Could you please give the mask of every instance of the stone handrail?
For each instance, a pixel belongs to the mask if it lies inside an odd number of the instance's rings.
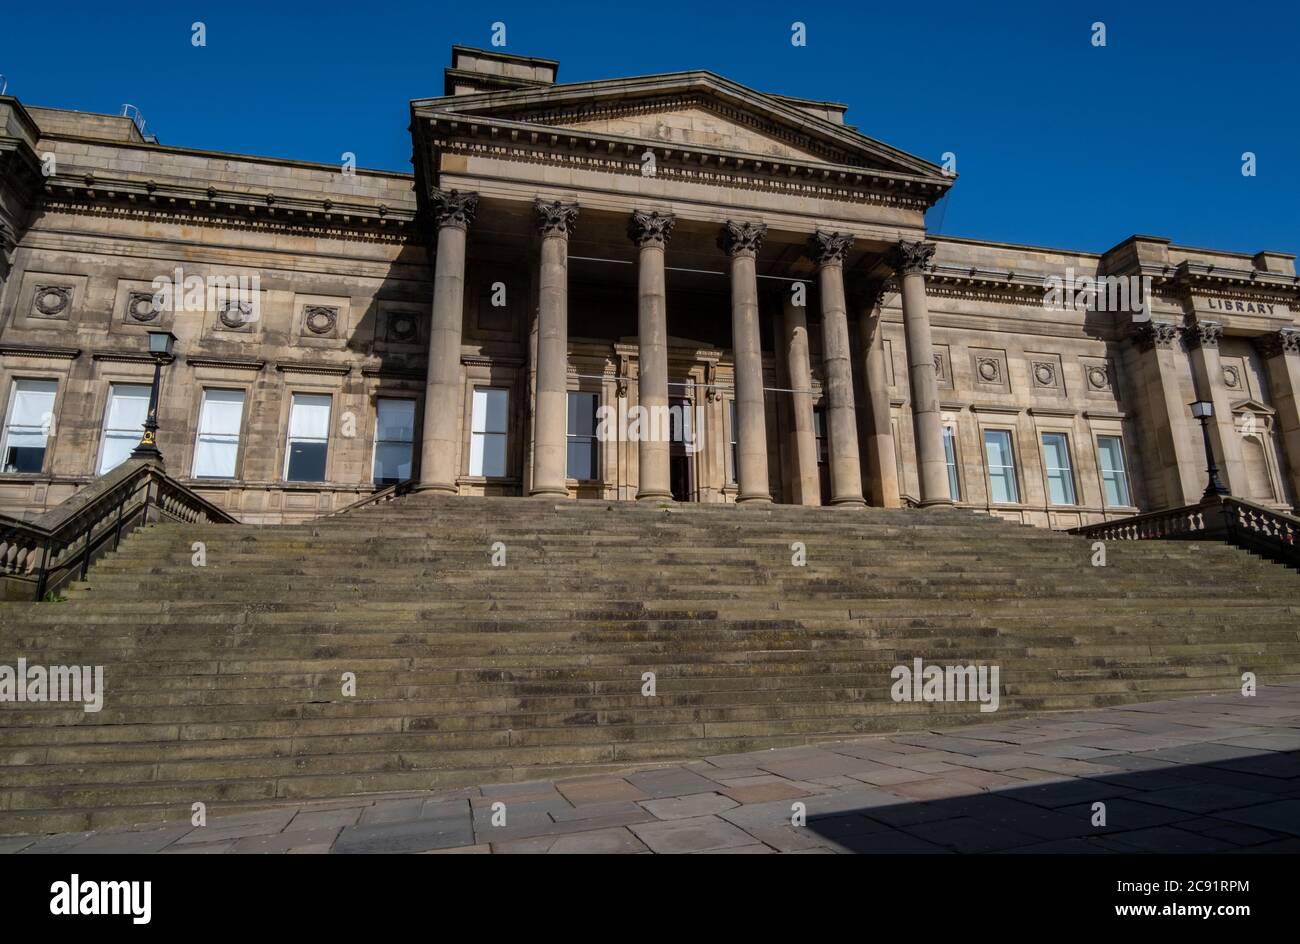
[[[418,483],[413,477],[375,492],[328,514],[323,517],[332,517],[344,514],[367,506],[383,504],[408,494],[415,489]]]
[[[1069,533],[1104,540],[1201,539],[1225,541],[1300,570],[1300,518],[1239,498],[1224,496],[1206,500],[1194,505],[1142,514],[1121,519],[1070,529]]]
[[[0,578],[4,578],[6,597],[31,594],[38,601],[79,575],[83,580],[89,566],[111,540],[114,550],[124,534],[151,520],[234,523],[237,519],[164,473],[162,466],[153,460],[129,460],[98,479],[53,509],[27,520],[0,514]]]

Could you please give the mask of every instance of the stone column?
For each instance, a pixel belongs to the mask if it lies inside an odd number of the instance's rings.
[[[719,237],[719,245],[730,258],[730,271],[737,427],[738,503],[757,502],[770,503],[762,364],[756,268],[756,257],[766,232],[765,224],[727,221]]]
[[[1288,328],[1258,339],[1257,345],[1265,361],[1269,384],[1289,476],[1293,502],[1300,504],[1300,329]]]
[[[1235,493],[1245,497],[1249,492],[1249,484],[1242,456],[1240,435],[1236,432],[1229,394],[1223,384],[1223,372],[1219,357],[1218,345],[1222,335],[1222,325],[1217,321],[1200,320],[1187,324],[1183,336],[1188,348],[1195,385],[1200,397],[1211,400],[1214,406],[1214,415],[1209,425],[1211,442],[1217,457],[1221,476],[1230,493]]]
[[[779,338],[790,389],[789,412],[790,421],[789,442],[795,503],[805,505],[820,505],[821,499],[817,455],[808,332],[804,307],[794,305],[792,293],[786,292],[783,297],[782,323]]]
[[[434,283],[421,447],[420,488],[453,493],[457,492],[458,461],[460,454],[460,425],[464,407],[461,377],[461,347],[467,231],[476,211],[478,194],[470,192],[432,190],[430,204],[438,227]]]
[[[533,479],[530,494],[536,496],[567,496],[567,288],[568,239],[579,213],[577,204],[558,201],[547,202],[539,199],[535,205],[541,237],[538,303],[538,324],[534,461]]]
[[[826,413],[831,487],[831,504],[838,506],[864,506],[853,387],[852,365],[843,277],[843,259],[854,242],[850,235],[818,230],[809,241],[808,254],[817,264],[823,326],[823,356],[828,402]]]
[[[668,433],[668,383],[666,305],[666,290],[664,260],[666,243],[676,222],[673,215],[638,210],[633,212],[629,225],[629,237],[639,247],[638,264],[638,307],[639,405],[644,408],[642,430],[654,432],[663,424],[663,432]],[[671,499],[669,439],[654,435],[642,435],[638,441],[638,500]]]
[[[936,247],[930,243],[901,241],[890,250],[888,262],[900,277],[913,419],[922,507],[952,504],[948,486],[941,417],[926,294],[924,271],[929,266]]]
[[[901,505],[896,452],[891,420],[892,414],[883,333],[883,302],[886,294],[898,292],[898,285],[892,280],[884,280],[869,293],[867,309],[860,319],[860,342],[865,362],[866,389],[869,401],[867,411],[869,492],[874,503],[882,507],[897,507]]]

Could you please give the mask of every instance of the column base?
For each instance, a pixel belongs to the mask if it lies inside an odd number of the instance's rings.
[[[548,489],[535,489],[530,492],[528,497],[533,498],[568,498],[569,496],[567,489]]]
[[[918,502],[918,508],[955,508],[955,503],[950,499],[929,499]]]
[[[443,483],[419,483],[412,487],[412,492],[429,492],[429,491],[455,495],[459,494],[459,490],[457,486]]]
[[[646,501],[665,500],[670,501],[674,500],[671,491],[653,491],[651,492],[638,492],[634,499],[637,501]]]
[[[867,504],[865,498],[859,497],[833,498],[829,502],[829,507],[865,508]]]
[[[772,504],[773,501],[770,495],[762,494],[757,495],[741,495],[737,497],[736,504]]]

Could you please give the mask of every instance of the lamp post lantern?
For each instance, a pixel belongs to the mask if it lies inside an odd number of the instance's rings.
[[[134,459],[153,459],[160,462],[164,459],[156,444],[157,416],[161,371],[164,361],[170,360],[176,339],[170,331],[148,331],[149,353],[153,356],[155,367],[147,416],[143,426],[143,434],[140,442],[131,454]]]
[[[1203,502],[1215,497],[1228,495],[1229,491],[1220,480],[1217,465],[1214,457],[1208,430],[1208,420],[1213,417],[1213,402],[1205,400],[1198,400],[1190,405],[1192,415],[1200,421],[1207,462],[1208,482],[1206,489],[1202,497]]]

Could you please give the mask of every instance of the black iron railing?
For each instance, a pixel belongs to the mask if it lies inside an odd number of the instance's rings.
[[[1228,496],[1210,498],[1194,505],[1153,512],[1071,529],[1068,533],[1105,540],[1198,539],[1223,541],[1300,570],[1300,519],[1250,501]]]
[[[235,523],[235,518],[165,474],[160,465],[152,460],[132,460],[111,471],[55,508],[34,519],[25,521],[0,514],[0,579],[4,580],[7,598],[29,596],[39,602],[74,579],[85,579],[92,562],[104,553],[117,548],[124,535],[150,521],[166,521]]]

